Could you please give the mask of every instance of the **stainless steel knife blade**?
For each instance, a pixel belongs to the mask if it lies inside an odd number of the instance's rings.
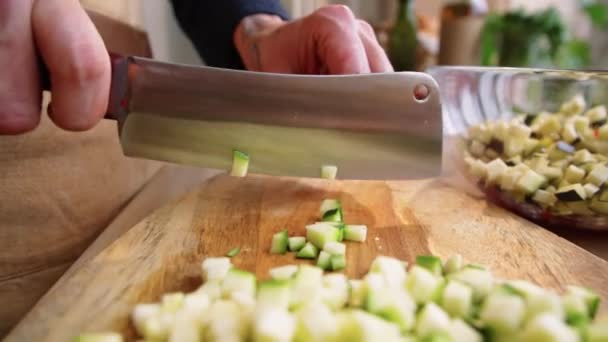
[[[411,72],[336,76],[318,76],[274,74],[165,63],[143,58],[129,57],[122,71],[115,68],[113,80],[124,80],[125,85],[112,85],[118,89],[126,89],[124,97],[113,97],[111,102],[121,101],[124,111],[114,116],[119,122],[121,144],[125,155],[218,169],[229,169],[232,162],[232,153],[235,149],[250,154],[250,172],[271,175],[311,177],[319,177],[321,165],[336,165],[339,179],[399,179],[432,177],[439,175],[441,168],[442,120],[439,93],[436,82],[427,74]],[[416,99],[415,92],[428,95],[423,100]]]

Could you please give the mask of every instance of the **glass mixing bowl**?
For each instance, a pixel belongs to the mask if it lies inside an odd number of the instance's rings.
[[[598,192],[583,200],[577,200],[580,210],[561,210],[557,213],[554,207],[539,203],[532,193],[525,194],[520,191],[505,190],[501,182],[490,182],[471,171],[470,163],[472,142],[471,127],[488,126],[494,127],[498,122],[513,123],[519,118],[519,123],[530,126],[526,115],[534,121],[535,114],[544,113],[544,118],[560,112],[564,103],[576,97],[584,102],[587,108],[578,116],[585,117],[587,109],[600,105],[608,105],[608,73],[506,68],[448,67],[432,67],[427,72],[433,76],[439,85],[443,114],[444,139],[443,168],[444,177],[450,182],[454,182],[474,195],[484,196],[491,201],[543,226],[564,227],[575,229],[608,230],[608,213],[590,209],[592,198],[605,192],[608,199],[608,184],[597,184]],[[570,141],[569,148],[576,146],[576,151],[585,148],[600,158],[596,163],[606,165],[603,156],[607,155],[608,143],[597,136],[597,131],[606,121],[599,121],[589,125],[594,137]],[[541,147],[521,154],[523,161],[532,156],[541,156],[547,153],[547,148]],[[497,156],[489,153],[490,157],[481,153],[485,166],[492,159],[499,158],[506,162],[512,158],[499,152]],[[551,181],[556,189],[546,188],[555,196],[560,185],[567,186],[568,182],[556,178]],[[571,155],[565,154],[567,161],[559,164],[564,174],[567,167],[574,162]],[[545,142],[549,139],[533,132],[530,138]],[[594,165],[590,165],[581,183],[585,183]],[[554,143],[563,138],[555,133],[550,133]],[[560,208],[575,205],[558,201]],[[490,149],[490,145],[483,145],[485,153]],[[555,150],[555,144],[548,149]],[[510,162],[509,167],[516,165]],[[564,115],[560,114],[563,121]]]

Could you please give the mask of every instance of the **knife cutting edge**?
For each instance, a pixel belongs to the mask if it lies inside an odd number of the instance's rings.
[[[249,172],[271,175],[308,177],[319,177],[321,165],[337,165],[339,179],[402,179],[434,177],[441,171],[442,115],[437,84],[430,75],[414,72],[329,76],[275,74],[166,63],[144,58],[111,55],[113,68],[110,98],[106,118],[118,121],[120,139],[124,155],[217,169],[230,169],[233,149],[250,155]]]

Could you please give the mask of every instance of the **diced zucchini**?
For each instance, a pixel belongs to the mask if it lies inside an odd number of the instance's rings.
[[[367,226],[365,225],[345,225],[344,232],[344,239],[350,241],[363,242],[366,240],[367,230]]]
[[[298,270],[298,266],[296,265],[284,265],[286,266],[282,266],[270,269],[269,272],[272,279],[278,280],[291,279],[295,274]]]
[[[414,265],[409,272],[406,281],[406,287],[409,292],[416,302],[416,303],[421,304],[437,299],[438,291],[443,286],[443,280],[426,269],[416,265]]]
[[[564,126],[562,131],[561,136],[566,142],[571,144],[572,143],[578,139],[578,134],[574,125],[574,122],[570,121],[572,122],[567,122]]]
[[[578,286],[567,286],[567,294],[578,297],[584,300],[586,304],[587,308],[588,315],[591,319],[595,318],[600,303],[600,299],[599,295],[592,290]]]
[[[337,341],[367,342],[386,341],[396,342],[402,340],[400,330],[398,326],[369,313],[361,310],[350,310],[341,313],[336,317],[338,318],[339,334]]]
[[[515,139],[522,140],[530,137],[532,130],[530,127],[524,124],[515,123],[509,126],[509,136]]]
[[[582,149],[577,151],[574,155],[572,160],[574,164],[580,165],[588,163],[592,163],[596,161],[592,154],[586,149]]]
[[[339,240],[340,231],[341,230],[328,223],[316,223],[311,225],[306,226],[306,237],[307,241],[322,250],[324,246],[327,242],[335,242]]]
[[[323,276],[322,283],[323,288],[322,293],[323,302],[334,311],[342,308],[347,304],[349,297],[350,285],[346,275],[339,273],[331,273]]]
[[[345,224],[341,222],[317,222],[314,224],[319,224],[319,223],[331,225],[332,226],[338,230],[337,233],[337,240],[338,242],[342,242],[344,239]]]
[[[78,336],[74,339],[74,342],[122,342],[123,338],[120,334],[114,333],[88,333],[86,334],[82,334]]]
[[[535,151],[540,145],[540,141],[537,139],[533,138],[529,138],[525,140],[524,145],[524,154],[527,155],[528,155]]]
[[[306,238],[302,236],[296,236],[292,237],[288,237],[288,245],[289,251],[296,252],[300,250],[306,243]]]
[[[566,321],[570,326],[576,326],[582,323],[587,324],[590,320],[587,307],[587,304],[584,299],[570,293],[566,293],[562,298],[562,304],[564,308]]]
[[[334,180],[336,177],[338,169],[336,166],[330,165],[323,165],[321,168],[321,178],[325,179]]]
[[[571,183],[580,183],[583,179],[585,176],[585,170],[582,169],[574,165],[570,165],[566,170],[565,174],[564,176],[567,181]]]
[[[380,255],[375,258],[370,267],[369,274],[380,274],[382,277],[385,284],[390,287],[400,287],[404,284],[406,277],[406,264],[402,261],[398,259],[390,257]]]
[[[526,308],[524,300],[520,296],[508,294],[504,292],[493,292],[483,302],[480,313],[480,318],[486,326],[490,327],[494,332],[502,334],[517,331],[522,324],[526,313]]]
[[[484,155],[485,149],[485,145],[482,143],[476,140],[473,140],[470,145],[469,150],[473,156],[478,157],[480,157]]]
[[[499,181],[502,174],[509,168],[501,159],[495,159],[486,165],[487,176],[486,180],[486,184],[489,185],[494,184]]]
[[[499,183],[500,188],[506,191],[511,191],[515,190],[517,182],[522,175],[523,174],[514,168],[509,168],[502,174],[500,178]]]
[[[473,177],[477,180],[480,180],[485,178],[487,174],[486,164],[481,160],[472,158],[465,158],[465,161],[469,167],[469,171]]]
[[[516,184],[516,189],[523,192],[527,194],[532,194],[547,182],[547,179],[543,176],[539,174],[532,170],[529,170],[521,176]]]
[[[583,135],[589,128],[590,122],[588,117],[582,116],[577,116],[572,119],[573,122],[576,130],[579,135]]]
[[[288,244],[288,233],[287,228],[283,230],[274,234],[272,238],[270,252],[272,254],[284,254],[287,252]]]
[[[604,342],[608,341],[608,322],[604,321],[602,322],[598,321],[590,324],[587,327],[585,333],[586,338],[586,342]]]
[[[532,200],[544,207],[548,207],[552,206],[556,203],[557,199],[557,198],[553,193],[543,190],[538,189],[534,194],[532,198]]]
[[[301,309],[296,312],[297,321],[296,332],[293,341],[297,342],[318,341],[335,341],[339,331],[339,326],[335,314],[325,305],[319,302],[311,302],[304,305]]]
[[[186,295],[184,301],[181,311],[185,312],[189,315],[199,317],[207,310],[211,303],[211,300],[209,296],[203,293],[192,292]]]
[[[549,180],[559,179],[562,178],[563,174],[562,169],[557,167],[545,167],[537,171],[540,173],[540,174]]]
[[[500,157],[500,154],[493,149],[491,148],[487,148],[485,153],[485,157],[490,160],[494,160]]]
[[[333,209],[328,211],[323,215],[322,220],[322,221],[333,222],[342,222],[343,220],[342,209],[340,208],[336,208],[338,209]]]
[[[536,316],[547,313],[560,318],[564,316],[564,311],[559,297],[554,293],[545,290],[538,286],[526,281],[518,280],[507,282],[508,286],[522,296],[525,300],[527,309],[526,316],[526,321]]]
[[[342,243],[331,241],[333,242],[329,242],[324,245],[323,250],[332,255],[344,255],[346,252],[346,245]]]
[[[602,164],[598,164],[593,167],[593,168],[589,174],[587,175],[586,182],[591,183],[599,187],[603,185],[608,179],[608,167]]]
[[[318,256],[319,252],[319,249],[314,245],[310,242],[307,242],[302,249],[299,250],[296,255],[297,258],[308,259],[314,259]]]
[[[145,329],[145,324],[148,320],[161,314],[161,308],[160,304],[137,304],[131,313],[131,319],[135,328],[140,335],[144,335]]]
[[[589,204],[587,201],[573,201],[569,202],[565,202],[565,205],[571,210],[573,214],[586,216],[590,216],[594,215],[594,212],[590,209]]]
[[[522,154],[524,150],[526,141],[522,138],[523,139],[514,139],[516,138],[508,140],[507,141],[504,145],[504,155],[505,155],[509,158],[511,158]]]
[[[448,278],[459,281],[469,286],[473,289],[473,295],[474,301],[478,302],[486,296],[487,296],[494,284],[494,280],[491,273],[487,270],[468,267],[466,267],[456,273],[450,274]]]
[[[317,267],[319,267],[324,270],[330,270],[331,268],[331,256],[332,256],[329,252],[323,251],[321,251],[318,256],[316,264]]]
[[[558,117],[554,116],[550,116],[542,123],[538,129],[539,133],[545,136],[548,136],[554,134],[558,134],[561,132],[562,126],[560,121]]]
[[[588,120],[592,123],[600,122],[606,120],[607,116],[606,106],[600,105],[602,106],[597,106],[590,109],[585,113],[585,116],[590,119]]]
[[[257,314],[255,318],[254,329],[254,340],[260,342],[276,342],[291,341],[295,333],[296,327],[296,322],[294,318],[287,310],[279,309],[269,309]]]
[[[570,164],[568,159],[562,159],[564,160],[553,161],[549,164],[553,167],[559,168],[560,170],[564,171]]]
[[[355,308],[361,307],[363,306],[366,294],[366,288],[362,280],[354,279],[350,279],[349,282],[350,290],[350,294],[348,302],[348,306]]]
[[[336,271],[344,269],[346,266],[346,260],[345,255],[332,255],[330,260],[331,264],[331,269],[332,271]]]
[[[461,255],[460,254],[457,254],[450,256],[446,261],[443,268],[445,274],[449,274],[454,273],[460,270],[463,266],[463,259]]]
[[[332,210],[336,209],[341,208],[341,204],[339,200],[335,199],[326,199],[321,202],[321,204],[319,210],[319,217],[322,218],[326,212]]]
[[[455,319],[450,322],[448,329],[448,334],[451,338],[450,341],[459,342],[483,342],[483,336],[473,328],[460,319]]]
[[[161,303],[161,309],[163,312],[174,313],[181,309],[184,303],[185,294],[181,292],[176,292],[174,293],[167,293],[162,296]]]
[[[226,257],[234,257],[239,254],[240,250],[241,250],[240,247],[236,247],[230,250],[226,253]]]
[[[249,318],[242,311],[242,309],[236,302],[227,300],[221,300],[213,303],[205,317],[207,318],[204,331],[204,336],[202,340],[207,341],[240,341],[245,337],[249,326]]]
[[[217,258],[207,258],[203,261],[201,266],[203,275],[203,279],[208,282],[214,280],[220,280],[224,278],[232,266],[230,258],[226,257],[219,257]]]
[[[275,309],[286,310],[289,308],[290,300],[290,284],[289,280],[273,280],[275,279],[261,282],[258,287],[256,297],[256,301],[258,310]]]
[[[169,335],[168,342],[197,342],[200,340],[201,330],[201,326],[200,319],[197,317],[184,312],[179,312],[176,316]]]
[[[222,295],[226,298],[230,298],[232,294],[236,292],[240,292],[248,295],[255,298],[256,288],[256,277],[253,273],[241,270],[235,268],[231,268],[223,280],[222,285]]]
[[[428,303],[426,303],[418,315],[416,322],[415,330],[419,337],[424,337],[432,333],[447,333],[450,325],[449,315],[433,302]]]
[[[217,279],[206,282],[197,289],[194,293],[204,295],[208,297],[212,301],[222,298],[222,282],[223,278],[221,279]]]
[[[608,141],[608,124],[603,124],[598,130],[598,138],[603,141]]]
[[[587,195],[585,190],[581,184],[574,184],[563,187],[559,188],[555,194],[558,199],[565,202],[572,202],[581,201],[585,200]]]
[[[564,114],[569,116],[580,115],[586,107],[586,102],[583,96],[578,94],[569,100],[563,103],[559,111]]]
[[[488,144],[492,138],[492,131],[488,129],[488,127],[484,124],[480,124],[482,125],[477,125],[469,127],[469,137],[474,140],[477,140],[484,144]]]
[[[297,308],[308,302],[320,301],[322,298],[322,284],[323,270],[317,267],[304,264],[300,266],[297,273],[296,273],[292,283],[292,287],[290,308],[292,309]]]
[[[367,294],[366,307],[368,311],[398,325],[403,333],[410,330],[414,327],[415,318],[416,304],[406,291],[400,287],[386,287],[382,286],[382,282],[372,281],[373,277],[378,275],[371,275],[371,277],[366,279],[367,283]]]
[[[444,289],[441,300],[441,305],[449,315],[453,317],[468,318],[472,314],[473,304],[473,292],[472,288],[457,281],[450,280]]]
[[[138,329],[139,334],[148,340],[154,341],[158,340],[162,341],[167,339],[169,336],[171,328],[174,323],[174,314],[164,313],[159,313],[161,314],[150,317],[142,322],[141,328]]]
[[[428,270],[432,273],[437,276],[442,276],[443,272],[442,262],[440,258],[436,256],[421,255],[416,257],[416,265],[420,266]]]
[[[520,340],[524,342],[576,342],[580,341],[580,338],[575,330],[567,326],[560,318],[550,314],[544,314],[537,316],[528,324],[527,324],[522,333]]]
[[[233,161],[231,173],[230,172],[231,176],[240,177],[245,177],[247,174],[249,163],[249,155],[240,151],[234,150],[233,153]]]

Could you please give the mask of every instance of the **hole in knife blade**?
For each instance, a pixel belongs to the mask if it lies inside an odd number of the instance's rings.
[[[424,102],[428,99],[430,92],[429,88],[426,85],[422,84],[418,84],[414,89],[413,94],[416,101],[420,102]]]

